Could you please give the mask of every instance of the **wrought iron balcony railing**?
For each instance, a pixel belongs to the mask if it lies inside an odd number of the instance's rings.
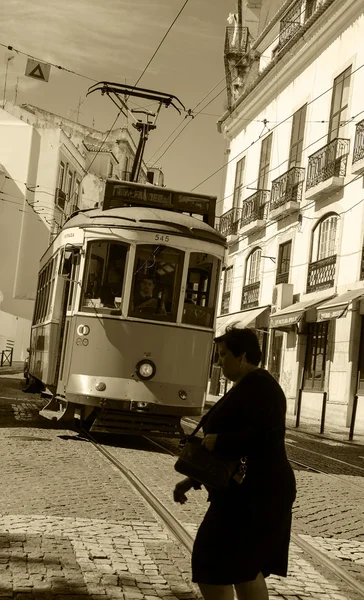
[[[348,156],[350,148],[350,140],[347,139],[336,138],[330,142],[309,157],[308,164],[308,170],[306,188],[307,190],[332,177],[344,177],[346,174]]]
[[[276,285],[283,283],[288,283],[289,279],[289,272],[285,272],[276,275]]]
[[[322,0],[297,0],[286,13],[280,22],[280,27],[279,42],[277,50],[280,51],[299,31],[305,23],[316,11],[322,2]]]
[[[225,236],[237,234],[239,225],[239,221],[241,216],[242,209],[238,208],[233,208],[223,214],[220,218],[218,229],[221,234]]]
[[[236,25],[236,26],[226,26],[225,44],[224,51],[226,56],[237,54],[241,55],[247,52],[248,47],[248,43],[249,31],[247,27],[240,26]]]
[[[222,298],[221,309],[220,313],[221,315],[230,313],[229,312],[230,298],[230,291],[222,293]]]
[[[241,310],[246,310],[244,309],[252,308],[259,305],[259,299],[260,281],[253,283],[244,286],[243,289],[241,303]]]
[[[259,190],[251,196],[244,200],[242,208],[241,225],[242,227],[254,221],[259,220],[263,220],[267,218],[268,209],[269,203],[269,190]]]
[[[309,264],[307,284],[307,293],[320,290],[323,290],[334,286],[337,256],[334,255]]]
[[[364,158],[364,119],[357,124],[356,128],[356,132],[354,145],[353,158],[353,164],[360,160]]]
[[[305,173],[305,169],[303,168],[293,167],[285,173],[273,181],[272,180],[272,185],[270,206],[270,210],[273,210],[291,201],[296,202],[300,202],[302,199],[303,185]]]

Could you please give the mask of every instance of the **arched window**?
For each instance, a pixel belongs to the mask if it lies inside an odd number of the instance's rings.
[[[257,248],[252,251],[248,257],[246,266],[245,279],[245,285],[256,283],[260,281],[260,273],[261,253],[261,249]]]
[[[322,218],[313,231],[313,240],[312,247],[311,262],[316,262],[329,257],[337,255],[337,240],[339,216],[336,214],[331,214]]]

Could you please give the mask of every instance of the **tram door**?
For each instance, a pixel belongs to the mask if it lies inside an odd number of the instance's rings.
[[[64,366],[67,349],[67,344],[69,336],[70,320],[67,316],[67,311],[73,310],[73,302],[77,286],[80,258],[80,247],[73,247],[70,249],[66,249],[63,254],[60,265],[60,276],[63,282],[60,287],[59,301],[60,303],[59,328],[59,339],[57,347],[57,355],[54,382],[55,389],[59,382],[63,378]]]

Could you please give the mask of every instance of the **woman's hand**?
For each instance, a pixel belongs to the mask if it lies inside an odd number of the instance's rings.
[[[186,493],[193,487],[193,483],[191,479],[188,477],[177,483],[173,492],[174,501],[178,503],[183,504],[187,501],[187,498]]]
[[[207,450],[212,451],[214,450],[216,444],[217,438],[217,434],[206,434],[202,442],[202,444]]]

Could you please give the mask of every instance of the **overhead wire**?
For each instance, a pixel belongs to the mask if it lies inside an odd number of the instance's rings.
[[[193,113],[196,109],[223,81],[226,81],[226,76],[231,75],[238,65],[245,59],[248,52],[245,52],[238,61],[236,61],[233,68],[228,71],[198,103],[197,103],[193,109],[188,112]],[[189,121],[168,147],[163,153],[160,157],[158,157],[154,163],[154,166],[165,155],[167,151],[178,138],[186,128],[191,121]],[[196,115],[190,114],[186,116],[193,116],[193,118],[198,115],[221,94],[227,89],[227,84],[225,84],[223,89],[216,95],[205,105],[203,109],[199,111]],[[183,120],[172,132],[168,137],[155,152],[151,156],[148,160],[149,163],[153,158],[182,124]],[[281,30],[278,36],[272,40],[272,44],[279,39],[284,31],[289,28],[288,24],[287,27]],[[301,17],[305,13],[305,9],[304,7],[297,17]],[[233,82],[237,79],[237,75],[233,80]]]
[[[192,192],[199,187],[204,183],[210,179],[215,175],[222,170],[229,164],[234,161],[245,152],[250,148],[257,143],[261,141],[260,136],[248,144],[244,149],[238,152],[235,156],[230,159],[221,167],[217,169],[211,174],[191,189]],[[308,107],[334,88],[334,84],[328,88],[308,102],[306,103]],[[270,132],[272,132],[287,121],[292,117],[293,117],[294,113],[291,113],[290,115],[273,126]],[[364,67],[364,62],[348,75],[344,79],[349,78],[358,71]]]
[[[175,18],[173,20],[156,49],[141,73],[133,87],[133,88],[137,88],[136,87],[146,72],[151,63],[156,55],[163,44],[169,33],[180,16],[183,11],[189,0],[185,0],[185,1]],[[108,131],[98,150],[92,160],[88,168],[88,172],[84,174],[81,181],[81,184],[86,175],[89,172],[92,165],[101,151],[107,140],[119,117],[122,111],[121,109],[117,115],[111,127]],[[128,111],[134,119],[134,116],[131,111]]]

